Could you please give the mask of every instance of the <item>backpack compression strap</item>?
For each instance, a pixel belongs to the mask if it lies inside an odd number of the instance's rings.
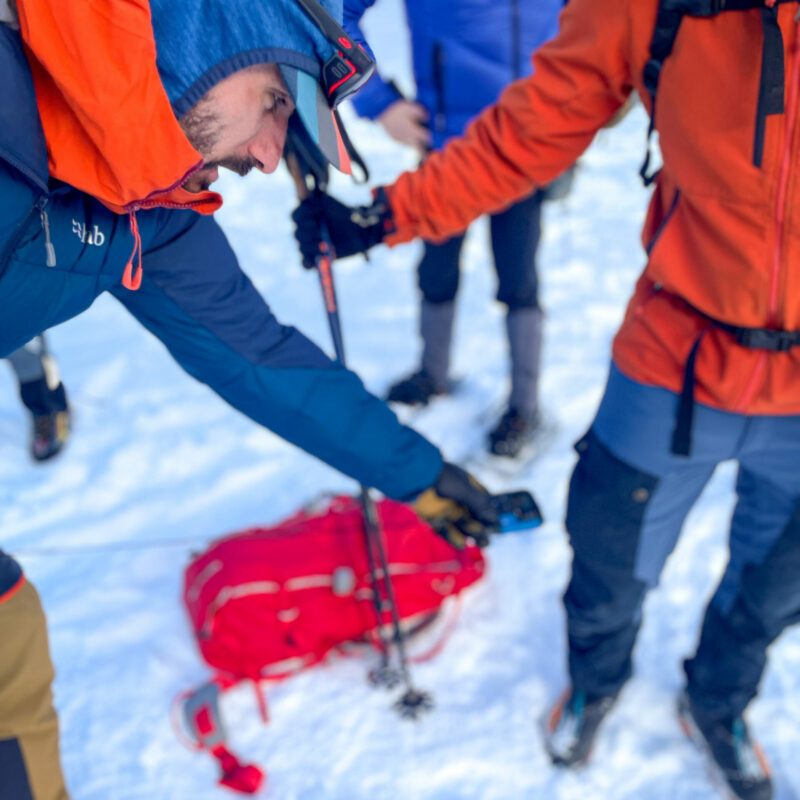
[[[651,98],[651,113],[647,139],[646,155],[639,173],[645,185],[649,187],[659,172],[650,172],[651,150],[650,145],[654,128],[657,90],[664,62],[671,53],[684,16],[703,17],[713,17],[725,11],[761,9],[764,32],[760,86],[757,110],[753,157],[754,166],[761,167],[764,131],[767,115],[784,113],[784,66],[782,34],[777,21],[777,4],[795,0],[701,0],[660,0],[650,51],[650,58],[645,66],[643,75],[644,85]]]

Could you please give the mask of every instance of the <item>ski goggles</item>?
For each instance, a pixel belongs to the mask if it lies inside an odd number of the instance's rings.
[[[322,67],[322,84],[326,99],[331,109],[335,109],[342,101],[362,87],[375,71],[375,64],[365,50],[352,39],[324,7],[315,0],[296,0],[313,21],[334,49],[333,53]]]
[[[369,55],[340,26],[324,7],[316,0],[290,0],[298,4],[333,48],[333,53],[322,67],[322,74],[319,79],[302,69],[286,63],[278,64],[285,83],[294,101],[298,118],[313,142],[329,162],[336,168],[346,174],[352,174],[351,158],[342,129],[341,122],[335,110],[336,106],[360,88],[374,72],[375,66]]]

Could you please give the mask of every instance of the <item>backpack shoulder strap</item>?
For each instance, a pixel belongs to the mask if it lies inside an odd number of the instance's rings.
[[[763,141],[764,119],[769,114],[783,113],[783,45],[780,29],[777,23],[777,4],[797,0],[660,0],[650,50],[650,57],[645,66],[643,74],[644,87],[651,97],[651,109],[646,154],[640,173],[645,186],[650,186],[659,171],[650,172],[651,150],[650,145],[654,128],[657,92],[662,69],[665,61],[672,51],[684,16],[701,17],[712,17],[726,11],[761,9],[764,32],[764,44],[753,161],[756,166],[760,166]]]
[[[645,159],[640,169],[640,175],[645,186],[649,186],[656,178],[658,170],[650,172],[651,150],[651,141],[654,130],[657,90],[664,62],[672,51],[684,15],[690,12],[688,8],[692,2],[676,2],[669,0],[661,0],[659,4],[654,31],[650,47],[650,57],[645,66],[643,74],[644,87],[651,97],[651,109],[647,138]]]

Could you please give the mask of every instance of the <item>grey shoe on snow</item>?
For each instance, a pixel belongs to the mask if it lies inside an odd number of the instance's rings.
[[[410,406],[425,405],[434,397],[448,394],[448,388],[437,384],[424,370],[419,370],[390,387],[386,397],[387,402],[394,402]]]
[[[680,723],[686,735],[705,750],[710,756],[716,769],[722,776],[733,795],[741,800],[770,800],[773,796],[773,786],[768,763],[760,747],[750,737],[747,725],[742,717],[724,720],[704,719],[702,712],[691,701],[685,690],[679,698],[678,709]]]
[[[568,767],[581,766],[587,762],[601,723],[614,704],[615,697],[590,698],[584,691],[567,690],[552,709],[545,723],[544,729],[545,747],[554,765]]]
[[[62,450],[67,441],[70,431],[70,415],[68,409],[45,414],[33,415],[33,431],[31,441],[31,454],[34,460],[38,462],[44,461],[54,457]]]
[[[39,462],[52,458],[62,450],[69,436],[71,423],[69,406],[63,383],[59,382],[54,388],[50,388],[45,377],[20,383],[20,396],[31,415],[32,423],[32,430],[30,442],[30,450],[32,458]]]
[[[529,417],[523,415],[513,408],[509,408],[488,435],[488,449],[492,454],[511,458],[517,457],[529,443],[533,442],[542,427],[539,413]]]

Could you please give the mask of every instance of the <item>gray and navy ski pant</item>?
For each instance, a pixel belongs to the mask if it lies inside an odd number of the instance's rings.
[[[696,404],[691,456],[678,456],[670,451],[678,401],[677,394],[630,380],[612,364],[608,384],[595,420],[588,434],[575,445],[580,457],[571,479],[566,523],[574,554],[571,579],[564,597],[568,623],[569,667],[573,686],[593,696],[615,695],[630,675],[632,651],[640,623],[645,592],[656,584],[667,557],[675,546],[685,518],[719,462],[732,459],[738,461],[737,502],[730,526],[729,563],[706,611],[697,654],[685,663],[689,692],[695,704],[712,718],[737,717],[754,697],[766,662],[767,648],[787,626],[800,620],[800,416],[744,416]]]

